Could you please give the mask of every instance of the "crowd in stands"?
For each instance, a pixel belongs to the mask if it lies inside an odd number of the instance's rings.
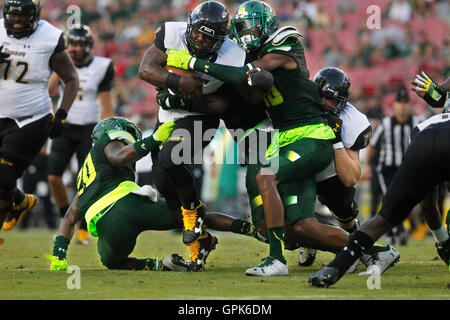
[[[425,70],[438,82],[444,80],[450,73],[450,6],[447,0],[273,0],[267,2],[275,9],[282,25],[295,25],[304,36],[308,66],[312,75],[325,66],[339,67],[351,76],[353,101],[356,106],[370,115],[391,114],[392,93],[401,85],[407,85],[418,70]],[[201,0],[71,0],[67,1],[45,0],[41,16],[65,30],[70,13],[67,9],[73,4],[81,8],[81,22],[90,25],[95,35],[95,54],[107,56],[114,60],[116,67],[115,105],[118,113],[124,115],[139,115],[153,119],[157,112],[154,88],[137,78],[137,71],[144,52],[153,43],[156,28],[165,21],[186,21],[189,13]],[[232,15],[243,1],[224,1]],[[423,112],[426,106],[413,95],[412,102],[417,112]]]

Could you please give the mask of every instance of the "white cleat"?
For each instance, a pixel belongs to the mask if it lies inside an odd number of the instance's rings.
[[[188,271],[189,263],[182,258],[182,257],[177,254],[170,254],[163,259],[162,263],[164,267],[164,270],[171,271]]]
[[[370,255],[368,254],[363,254],[361,258],[361,262],[362,262],[367,266],[367,270],[358,274],[361,276],[368,276],[377,274],[380,275],[386,271],[389,268],[399,261],[400,257],[399,251],[390,245],[385,246],[387,247],[375,247],[376,252]]]
[[[263,259],[263,263],[255,267],[247,269],[245,273],[249,276],[266,276],[264,277],[273,276],[288,276],[288,265],[283,263],[280,261],[270,256]]]
[[[315,259],[316,255],[316,251],[317,250],[304,247],[300,247],[299,254],[299,256],[298,265],[301,266],[307,267],[312,265]]]

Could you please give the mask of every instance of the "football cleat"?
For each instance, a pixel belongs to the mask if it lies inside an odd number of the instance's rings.
[[[187,210],[182,207],[183,225],[184,226],[183,231],[183,242],[185,245],[189,245],[200,237],[204,233],[203,227],[204,221],[206,214],[206,206],[201,202],[195,209],[191,210]]]
[[[198,272],[203,270],[206,263],[207,258],[211,252],[211,251],[215,249],[218,242],[217,238],[213,235],[208,232],[206,233],[190,244],[188,248],[191,253],[191,261],[189,265],[188,271]]]
[[[277,259],[269,256],[261,260],[265,261],[263,263],[255,267],[247,269],[245,273],[249,276],[288,276],[288,265],[283,263]]]
[[[319,287],[328,287],[332,285],[338,281],[340,279],[338,270],[336,268],[330,267],[325,267],[325,268],[313,274],[309,277],[308,282],[314,286]]]
[[[312,265],[315,259],[317,250],[313,249],[312,249],[304,247],[300,247],[299,254],[298,265],[301,266],[305,267],[310,266]]]
[[[184,260],[180,255],[176,254],[171,254],[167,256],[162,260],[162,262],[164,271],[188,271],[189,267],[189,262]]]
[[[372,247],[373,253],[369,254],[363,254],[361,257],[361,262],[367,266],[367,270],[358,274],[361,276],[368,275],[381,274],[385,272],[388,268],[392,266],[399,261],[400,257],[399,251],[390,245],[382,247],[383,246],[376,246]]]
[[[450,239],[440,243],[436,243],[437,252],[441,259],[448,265],[449,265],[450,261]]]
[[[3,230],[8,231],[12,229],[19,224],[25,214],[30,210],[37,205],[38,201],[37,197],[31,194],[25,194],[25,199],[19,204],[15,205],[10,213],[6,217],[3,223],[2,228]]]
[[[79,229],[77,233],[77,239],[76,243],[78,244],[87,245],[89,244],[89,233],[88,231],[83,229]]]

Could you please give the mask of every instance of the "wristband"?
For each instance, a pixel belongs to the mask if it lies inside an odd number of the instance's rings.
[[[168,88],[175,89],[175,90],[178,89],[181,78],[182,77],[173,73],[169,73],[165,81],[165,83]]]
[[[339,149],[343,149],[344,147],[344,146],[342,142],[338,142],[333,144],[333,149],[335,150]]]
[[[66,258],[67,249],[70,242],[71,241],[63,236],[57,236],[55,239],[54,247],[53,251],[53,255],[62,258]]]
[[[194,57],[193,56],[189,62],[188,67],[188,68],[192,70],[194,70],[194,65],[196,61],[196,58]]]
[[[150,136],[143,139],[136,141],[133,145],[135,150],[138,155],[142,157],[146,156],[149,152],[157,148],[158,147],[158,143],[154,140],[153,136]]]

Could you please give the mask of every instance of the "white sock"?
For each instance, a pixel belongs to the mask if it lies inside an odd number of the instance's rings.
[[[449,239],[449,235],[447,231],[444,227],[443,224],[439,229],[433,230],[430,229],[432,234],[435,239],[435,240],[437,243],[441,243]]]

